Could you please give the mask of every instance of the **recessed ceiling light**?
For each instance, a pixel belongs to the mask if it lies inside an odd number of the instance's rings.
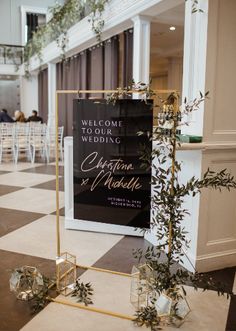
[[[171,31],[175,31],[176,29],[176,27],[174,26],[170,26],[169,29]]]

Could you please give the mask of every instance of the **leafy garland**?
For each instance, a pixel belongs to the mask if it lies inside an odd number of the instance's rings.
[[[66,49],[68,42],[68,29],[89,14],[89,20],[91,23],[92,30],[95,34],[98,41],[101,41],[101,35],[104,25],[104,21],[102,15],[106,5],[111,0],[86,0],[86,2],[82,0],[67,0],[63,6],[57,3],[55,6],[51,7],[49,11],[52,18],[48,23],[41,27],[34,33],[32,38],[26,45],[24,49],[24,62],[26,77],[30,76],[29,68],[30,64],[30,60],[32,56],[36,55],[40,62],[40,65],[43,61],[43,56],[42,52],[44,47],[52,41],[56,40],[58,46],[61,50],[61,59],[64,60],[66,56]]]
[[[19,59],[22,58],[23,54],[23,47],[22,49],[20,48],[17,52],[17,48],[13,47],[5,46],[3,46],[3,53],[7,60],[12,60],[12,61],[15,67],[15,71],[16,73],[19,69],[21,64],[20,63]],[[18,58],[18,62],[17,60]]]
[[[52,41],[56,40],[58,46],[61,50],[61,59],[65,61],[66,55],[66,49],[68,42],[68,29],[86,16],[89,15],[88,21],[91,22],[91,28],[95,35],[98,42],[100,42],[103,28],[105,23],[102,15],[106,6],[111,0],[67,0],[63,6],[57,3],[52,7],[51,7],[49,11],[52,18],[47,24],[37,29],[32,38],[26,45],[24,49],[24,64],[26,77],[30,77],[29,67],[30,65],[30,58],[35,55],[37,56],[41,64],[43,61],[43,57],[42,52],[44,47]],[[198,0],[191,0],[192,4],[192,13],[203,12],[203,10],[198,7]],[[16,70],[18,70],[18,65],[16,65]]]
[[[204,274],[196,271],[192,273],[180,267],[185,251],[189,246],[189,241],[187,237],[187,233],[182,224],[184,219],[189,213],[183,206],[185,198],[190,195],[194,196],[201,192],[202,188],[209,188],[221,191],[222,187],[228,190],[236,189],[236,181],[234,177],[224,169],[218,172],[214,172],[209,169],[204,173],[202,179],[192,177],[184,184],[180,184],[178,179],[181,171],[181,163],[176,160],[176,148],[181,146],[177,132],[178,127],[188,123],[182,123],[182,118],[199,109],[200,105],[208,96],[208,91],[204,96],[201,92],[199,97],[190,102],[185,99],[182,108],[177,105],[178,97],[176,93],[171,94],[164,102],[162,99],[161,119],[151,138],[156,143],[156,147],[151,151],[144,148],[140,157],[145,168],[152,168],[152,178],[151,183],[153,188],[151,229],[155,232],[158,243],[156,247],[150,245],[146,250],[138,249],[134,251],[134,256],[137,260],[138,265],[143,262],[154,271],[154,278],[151,285],[153,292],[158,296],[163,293],[170,297],[174,302],[177,302],[185,297],[186,293],[183,285],[187,285],[191,284],[197,290],[200,286],[204,290],[216,290],[219,295],[224,295],[231,296],[232,292],[224,285],[215,281]],[[155,308],[155,303],[156,299],[154,295],[147,306],[136,312],[136,324],[141,325],[151,326],[153,330],[158,330],[162,320],[158,317]],[[108,96],[107,102],[114,104],[119,98],[126,96],[130,96],[132,90],[139,92],[145,102],[148,102],[148,98],[144,97],[146,92],[148,97],[155,95],[148,85],[142,83],[138,83],[123,89],[119,89],[114,93]],[[170,324],[173,318],[180,318],[177,313],[174,305],[171,313]],[[171,128],[164,129],[166,122],[171,123]],[[139,131],[138,135],[147,134]]]
[[[104,27],[105,22],[103,18],[102,19],[102,15],[105,9],[106,4],[108,4],[110,0],[90,0],[86,2],[88,3],[87,4],[90,9],[91,14],[90,15],[89,22],[91,22],[91,26],[92,30],[95,34],[98,42],[100,42],[101,41],[101,37],[102,31]]]

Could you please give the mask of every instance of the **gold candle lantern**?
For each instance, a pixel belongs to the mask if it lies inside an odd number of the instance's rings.
[[[130,301],[137,310],[148,305],[149,299],[151,295],[152,291],[153,271],[153,269],[147,264],[137,266],[133,266],[132,271],[131,278],[131,282]]]
[[[73,255],[66,252],[60,255],[56,260],[57,285],[57,291],[66,296],[70,294],[73,290],[76,279],[76,256]]]
[[[15,269],[11,275],[9,282],[10,282],[10,291],[14,293],[18,299],[22,300],[27,301],[31,300],[33,297],[41,292],[44,286],[44,280],[42,274],[38,271],[36,267],[30,266],[23,266],[23,267]]]
[[[155,306],[157,312],[159,317],[161,318],[161,324],[164,325],[173,325],[177,327],[180,327],[184,322],[186,317],[189,313],[190,312],[190,308],[185,296],[183,292],[179,289],[178,290],[180,293],[176,299],[170,298],[172,297],[167,294],[163,293],[162,292],[156,301]]]

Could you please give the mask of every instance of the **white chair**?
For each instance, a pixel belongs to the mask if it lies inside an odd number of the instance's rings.
[[[43,124],[36,122],[31,122],[35,124],[30,124],[30,142],[32,157],[31,162],[34,163],[35,161],[35,156],[37,151],[39,152],[41,157],[45,158],[47,163],[49,162],[49,156],[47,147],[47,143],[46,136],[47,128],[45,124]]]
[[[6,154],[12,156],[13,159],[15,159],[15,150],[14,146],[15,140],[15,127],[14,123],[0,123],[0,163],[2,162],[3,154]]]
[[[48,127],[47,130],[47,148],[49,157],[50,157],[52,151],[53,152],[55,157],[56,145],[56,132],[54,127]],[[62,161],[64,160],[63,151],[63,139],[64,127],[62,126],[63,127],[58,127],[58,144],[60,156],[60,160]]]
[[[19,162],[18,161],[19,155],[20,152],[24,152],[31,161],[32,163],[32,155],[30,147],[30,132],[29,123],[16,123],[15,128],[15,136],[14,145],[15,151],[14,155],[15,159],[15,163]]]

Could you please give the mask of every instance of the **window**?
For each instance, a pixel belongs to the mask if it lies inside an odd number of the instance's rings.
[[[33,33],[37,31],[38,27],[42,26],[46,24],[46,15],[44,14],[30,13],[26,13],[26,17],[25,34],[25,41],[27,42],[32,38],[33,34]]]
[[[21,6],[21,38],[22,46],[24,46],[32,37],[34,32],[41,26],[45,25],[48,20],[48,17],[47,8],[36,7],[26,6]]]

